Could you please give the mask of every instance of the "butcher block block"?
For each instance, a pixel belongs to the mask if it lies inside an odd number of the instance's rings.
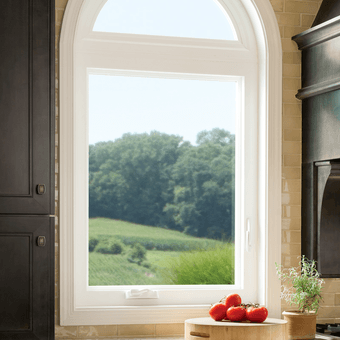
[[[243,340],[288,340],[287,325],[287,321],[279,319],[268,318],[262,323],[239,322],[223,321],[215,321],[209,317],[204,318],[199,318],[189,319],[185,321],[185,340]]]

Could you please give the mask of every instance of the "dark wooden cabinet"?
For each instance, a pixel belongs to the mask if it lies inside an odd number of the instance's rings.
[[[55,61],[54,50],[54,0],[7,0],[0,2],[0,272],[0,339],[45,340],[54,339],[54,198],[54,138],[55,76],[54,65]]]
[[[54,258],[54,247],[49,246],[54,244],[54,218],[46,216],[0,216],[0,264],[1,268],[0,283],[0,339],[20,339],[24,340],[43,339],[53,339],[54,329]]]
[[[53,115],[54,107],[54,2],[49,0],[9,0],[0,2],[0,214],[54,214],[54,119]]]

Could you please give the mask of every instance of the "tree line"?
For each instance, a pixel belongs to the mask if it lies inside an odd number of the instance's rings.
[[[127,133],[114,141],[100,142],[89,146],[89,217],[104,217],[123,220],[140,224],[177,230],[194,236],[218,239],[232,239],[234,227],[234,196],[235,136],[226,130],[216,128],[210,131],[203,131],[198,133],[195,147],[178,135],[170,135],[154,131],[150,133],[136,134]]]

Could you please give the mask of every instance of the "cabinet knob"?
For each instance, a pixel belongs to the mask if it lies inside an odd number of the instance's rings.
[[[37,245],[40,247],[44,247],[46,244],[46,240],[45,236],[38,236],[37,241]]]
[[[36,188],[37,194],[41,195],[45,194],[46,190],[46,188],[45,184],[38,184]]]

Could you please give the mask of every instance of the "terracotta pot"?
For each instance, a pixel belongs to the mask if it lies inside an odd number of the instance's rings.
[[[288,340],[295,339],[314,339],[316,331],[316,319],[317,315],[315,312],[303,313],[299,311],[283,311],[284,320],[288,322],[287,326],[288,326]]]

